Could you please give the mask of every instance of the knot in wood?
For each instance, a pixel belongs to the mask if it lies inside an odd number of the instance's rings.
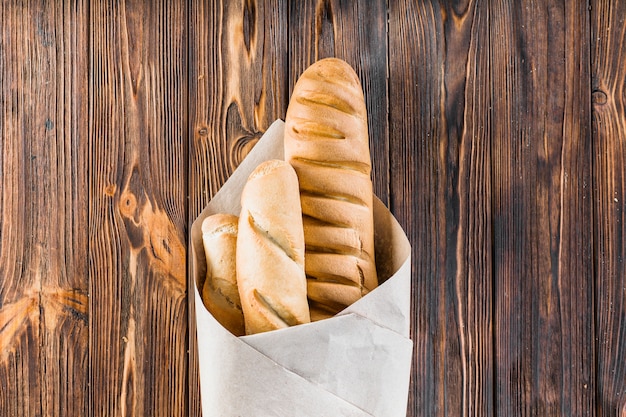
[[[129,192],[125,192],[120,200],[119,205],[120,212],[123,216],[128,217],[134,217],[137,205],[137,200],[134,194]]]
[[[607,94],[601,90],[594,90],[592,94],[592,102],[595,104],[599,105],[603,105],[607,103],[608,99]]]
[[[116,185],[114,184],[109,184],[109,185],[105,187],[104,193],[108,196],[111,197],[115,195],[116,189]]]

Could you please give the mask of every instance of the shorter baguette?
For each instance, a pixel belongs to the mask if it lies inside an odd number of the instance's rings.
[[[230,214],[215,214],[203,220],[202,227],[203,242],[207,263],[207,274],[205,282],[202,288],[202,299],[206,307],[211,313],[223,326],[237,336],[245,334],[243,311],[237,286],[236,271],[236,247],[238,224],[238,217]]]
[[[237,278],[245,321],[246,334],[258,333],[309,322],[310,316],[307,298],[307,287],[304,269],[304,236],[297,175],[294,170],[288,163],[278,160],[270,160],[261,164],[251,173],[242,191],[237,248]]]

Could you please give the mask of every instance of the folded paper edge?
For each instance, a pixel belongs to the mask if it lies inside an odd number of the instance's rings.
[[[255,355],[254,364],[258,366],[261,362],[266,365],[272,365],[277,368],[285,378],[290,378],[292,383],[302,383],[308,386],[314,386],[316,390],[319,394],[331,397],[324,401],[331,401],[341,405],[342,409],[350,412],[349,416],[375,417],[373,414],[369,413],[358,406],[338,396],[334,393],[317,384],[314,384],[295,372],[285,367],[253,346],[246,343],[240,338],[234,336],[227,330],[207,311],[200,311],[196,310],[196,316],[199,321],[207,322],[213,331],[218,332],[215,339],[224,341],[225,339],[230,341],[230,347],[237,349],[246,349],[249,355]],[[207,342],[204,331],[198,328],[197,344],[199,355],[198,359],[200,376],[200,390],[203,412],[206,412],[207,417],[212,415],[209,405],[204,401],[208,401],[214,396],[206,394],[210,392],[209,387],[203,385],[202,380],[206,381],[211,379],[211,374],[206,374],[209,370],[207,366],[202,366],[210,362],[200,353],[204,350],[203,348],[220,342]],[[202,303],[200,295],[196,287],[194,291],[196,303]]]
[[[348,313],[335,317],[333,321],[327,320],[280,330],[266,337],[262,335],[243,336],[239,339],[288,370],[304,378],[317,386],[374,415],[387,417],[404,415],[408,398],[408,390],[414,342],[410,339],[385,326],[379,325],[368,318],[356,313]],[[310,353],[314,356],[319,352],[329,352],[333,345],[339,346],[348,341],[352,341],[351,345],[359,346],[373,335],[381,342],[376,344],[376,348],[366,353],[359,348],[350,354],[360,351],[359,357],[364,360],[363,367],[344,367],[342,362],[328,368],[342,380],[352,381],[365,379],[354,375],[361,372],[379,382],[375,385],[385,396],[371,403],[371,396],[363,395],[363,391],[345,390],[353,384],[335,385],[327,372],[319,372],[323,369],[311,367],[309,363],[299,359]],[[290,341],[296,350],[285,351],[276,347],[277,341]],[[337,333],[337,329],[345,329],[346,333]]]

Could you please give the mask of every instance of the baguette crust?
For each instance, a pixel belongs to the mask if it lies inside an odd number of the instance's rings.
[[[216,214],[206,218],[202,224],[202,232],[204,248],[207,262],[207,275],[202,290],[202,298],[205,305],[215,318],[227,329],[237,336],[244,335],[244,318],[239,294],[237,286],[236,271],[236,247],[238,223],[238,217],[230,214]]]
[[[247,334],[263,332],[309,322],[310,316],[306,293],[307,289],[304,268],[304,235],[296,172],[287,162],[276,160],[261,163],[250,175],[242,193],[241,202],[242,207],[239,222],[239,234],[237,246],[237,277],[245,320],[245,329]]]
[[[312,320],[335,314],[359,299],[378,285],[374,255],[373,197],[366,108],[362,89],[357,74],[345,61],[328,57],[313,64],[301,75],[294,88],[285,119],[285,158],[294,168],[298,175],[306,245],[306,271]]]

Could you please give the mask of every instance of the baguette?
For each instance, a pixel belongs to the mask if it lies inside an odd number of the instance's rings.
[[[357,74],[345,61],[328,57],[313,64],[301,75],[294,88],[285,119],[285,158],[294,168],[298,176],[306,247],[306,271],[308,292],[312,319],[316,320],[332,316],[374,289],[378,284],[374,256],[373,195],[366,109],[363,92]]]
[[[307,287],[304,269],[304,236],[297,178],[295,171],[288,163],[278,160],[270,160],[259,165],[250,175],[244,187],[241,198],[241,208],[237,246],[237,278],[244,316],[246,334],[254,334],[309,322],[310,316],[306,293]]]
[[[235,263],[238,220],[237,216],[226,214],[216,214],[206,218],[202,224],[202,232],[203,242],[207,263],[207,275],[202,290],[202,299],[206,307],[223,326],[237,336],[244,335],[244,319],[237,284]]]

